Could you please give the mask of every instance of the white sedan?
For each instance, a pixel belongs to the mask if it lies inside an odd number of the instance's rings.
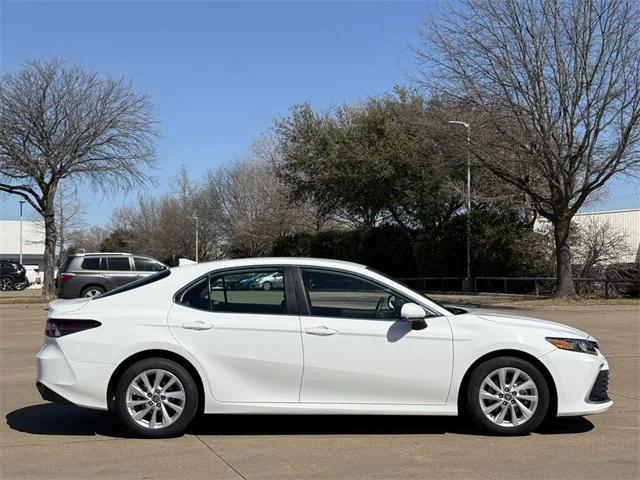
[[[536,428],[546,417],[597,414],[613,405],[607,394],[609,367],[594,338],[571,327],[550,322],[495,313],[451,310],[362,265],[330,260],[287,258],[261,258],[204,263],[163,271],[91,299],[58,300],[50,303],[44,344],[38,354],[37,386],[44,400],[68,402],[89,408],[115,411],[126,428],[132,433],[155,438],[182,434],[197,413],[456,415],[464,412],[485,432],[507,435],[524,434]],[[239,279],[263,274],[283,276],[283,289],[229,289]]]

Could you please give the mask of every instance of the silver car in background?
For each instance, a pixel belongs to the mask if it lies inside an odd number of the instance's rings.
[[[93,297],[156,272],[168,269],[168,266],[151,257],[136,254],[100,252],[101,253],[85,253],[77,254],[67,257],[60,266],[56,277],[57,293],[59,298],[68,299],[82,297]]]

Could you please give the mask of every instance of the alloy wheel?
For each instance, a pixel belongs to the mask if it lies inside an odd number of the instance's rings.
[[[534,414],[538,405],[538,389],[535,383],[527,373],[515,367],[503,367],[492,372],[482,382],[479,393],[479,402],[484,415],[493,423],[502,427],[517,427],[527,422]]]
[[[88,290],[87,290],[84,295],[85,298],[92,298],[97,296],[101,294],[103,292],[102,291],[98,289],[93,288]]]
[[[11,279],[6,277],[0,279],[0,290],[5,291],[11,290],[13,287],[13,283]]]
[[[134,378],[127,389],[125,398],[127,411],[133,420],[139,425],[145,428],[152,429],[164,428],[174,423],[181,415],[185,406],[186,397],[185,390],[181,382],[174,374],[162,369],[145,370]]]

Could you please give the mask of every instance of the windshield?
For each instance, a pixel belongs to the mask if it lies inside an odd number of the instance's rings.
[[[466,313],[466,311],[462,309],[451,307],[444,306],[443,304],[424,294],[415,290],[404,283],[399,281],[398,280],[375,269],[366,266],[367,269],[392,281],[401,285],[402,285],[418,295],[424,298],[455,315],[462,313]]]
[[[103,298],[128,291],[149,284],[167,277],[171,274],[171,270],[166,269],[150,275],[139,279],[132,282],[116,288],[105,293],[94,297],[93,296],[93,300]]]

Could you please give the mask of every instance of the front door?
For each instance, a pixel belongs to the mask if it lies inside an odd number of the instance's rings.
[[[300,321],[293,305],[293,285],[286,270],[281,267],[256,267],[213,272],[180,294],[169,315],[169,325],[178,342],[197,359],[207,375],[213,397],[220,402],[298,402],[302,370],[302,344],[300,336]],[[284,275],[284,284],[267,290],[256,288],[257,280],[264,276],[276,274]]]
[[[446,317],[427,317],[427,329],[413,331],[410,323],[399,319],[400,306],[408,300],[385,286],[362,277],[345,272],[320,269],[302,268],[302,286],[305,291],[309,313],[301,317],[304,358],[304,371],[300,402],[364,404],[409,404],[444,405],[450,385],[453,357],[451,328]]]

